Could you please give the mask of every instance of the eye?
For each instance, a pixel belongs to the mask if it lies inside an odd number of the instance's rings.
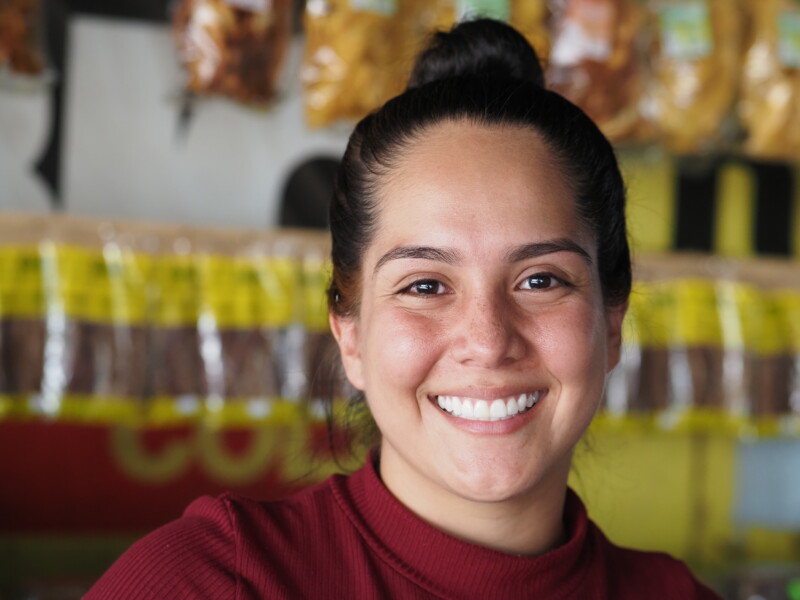
[[[408,286],[402,289],[399,293],[423,296],[442,294],[446,292],[445,286],[439,281],[432,279],[426,279],[413,282]]]
[[[525,290],[544,290],[563,285],[565,285],[565,282],[559,278],[549,273],[537,273],[527,277],[520,283],[519,288]]]

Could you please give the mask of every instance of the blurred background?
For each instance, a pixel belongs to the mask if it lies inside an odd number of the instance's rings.
[[[636,274],[622,362],[610,379],[602,410],[578,452],[571,482],[609,537],[621,544],[669,552],[685,560],[727,599],[800,599],[800,2],[792,0],[0,0],[0,599],[76,599],[135,538],[176,517],[197,495],[232,490],[259,498],[279,498],[358,462],[335,460],[331,450],[346,442],[343,427],[327,428],[322,398],[347,398],[327,324],[324,293],[328,278],[326,213],[335,171],[353,122],[402,89],[414,55],[431,31],[473,14],[506,19],[527,36],[545,61],[547,84],[584,108],[615,144],[628,185],[628,212]]]

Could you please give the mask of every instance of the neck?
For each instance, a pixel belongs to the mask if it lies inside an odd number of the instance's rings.
[[[391,493],[410,510],[429,524],[450,535],[467,542],[513,555],[536,556],[558,547],[566,537],[563,524],[563,514],[569,468],[569,460],[550,477],[524,493],[498,501],[483,501],[466,498],[441,488],[422,474],[410,468],[394,452],[381,452],[379,467],[382,480]]]

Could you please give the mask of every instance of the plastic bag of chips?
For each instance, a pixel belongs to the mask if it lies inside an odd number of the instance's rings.
[[[182,0],[176,7],[173,24],[178,53],[186,72],[188,91],[200,94],[225,96],[247,104],[266,104],[276,96],[280,69],[288,49],[291,31],[291,16],[292,4],[290,0]]]
[[[547,74],[548,87],[560,93],[581,107],[598,125],[613,142],[638,138],[637,130],[640,126],[639,105],[643,89],[643,70],[639,56],[641,32],[644,14],[640,4],[632,0],[550,0],[552,19],[552,46]]]
[[[741,17],[736,0],[650,0],[649,4],[653,35],[652,45],[648,54],[651,61],[652,80],[648,81],[645,113],[655,124],[662,142],[671,151],[681,154],[694,153],[712,148],[721,138],[720,130],[733,105],[738,85]]]
[[[394,29],[398,24],[398,2],[394,0],[352,2],[348,0],[309,0],[304,14],[304,24],[306,36],[305,56],[301,76],[305,89],[306,122],[313,127],[327,125],[342,119],[350,120],[359,119],[400,91],[404,85],[402,51],[392,42],[397,36]]]
[[[3,0],[0,4],[0,70],[6,69],[15,74],[28,75],[38,75],[44,71],[43,53],[41,49],[41,9],[40,0]]]
[[[746,36],[739,109],[741,122],[747,134],[743,147],[747,153],[761,158],[795,160],[800,156],[800,2],[793,0],[747,0],[748,26]]]

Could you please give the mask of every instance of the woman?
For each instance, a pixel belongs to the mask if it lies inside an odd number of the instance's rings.
[[[360,122],[351,137],[338,177],[331,213],[333,277],[329,298],[331,324],[349,381],[363,393],[381,436],[366,466],[349,477],[337,476],[288,500],[264,504],[230,496],[197,500],[182,518],[138,542],[98,583],[87,598],[487,598],[666,599],[717,598],[679,562],[665,555],[624,550],[611,544],[588,518],[580,500],[566,487],[572,452],[598,408],[607,374],[619,360],[621,326],[630,289],[630,261],[625,229],[623,184],[612,149],[593,123],[575,106],[544,88],[538,58],[521,35],[499,22],[479,19],[438,35],[419,59],[406,92]]]

